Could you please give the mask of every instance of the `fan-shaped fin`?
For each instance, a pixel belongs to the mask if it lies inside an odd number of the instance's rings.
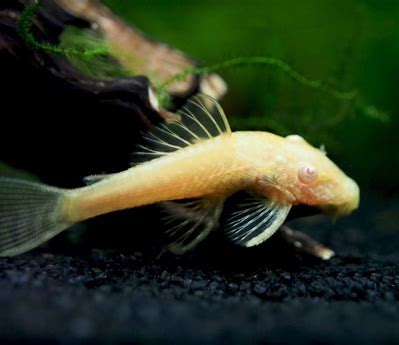
[[[285,220],[291,207],[290,205],[286,205],[263,198],[248,195],[242,196],[234,199],[232,203],[228,207],[230,213],[225,222],[224,229],[228,238],[233,242],[239,245],[247,247],[256,246],[270,238],[279,228]]]
[[[65,205],[67,199],[67,195],[64,190],[47,186],[42,184],[4,177],[0,177],[0,256],[13,256],[23,253],[40,245],[71,226],[73,222],[69,220]]]
[[[169,243],[167,249],[176,254],[182,254],[192,249],[208,235],[218,224],[219,219],[223,206],[223,200],[213,199],[194,199],[188,201],[166,202],[161,203],[163,210],[168,214],[164,219],[167,229],[165,233]]]
[[[177,113],[178,120],[171,122],[162,124],[156,127],[149,132],[143,135],[144,141],[138,147],[137,152],[133,155],[135,156],[134,163],[138,163],[167,155],[170,153],[203,140],[209,139],[224,134],[230,134],[231,130],[226,117],[221,107],[217,101],[209,96],[201,94],[198,94],[188,100],[184,107]]]

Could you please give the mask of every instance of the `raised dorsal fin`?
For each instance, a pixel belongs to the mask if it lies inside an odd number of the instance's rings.
[[[227,237],[233,242],[241,246],[250,247],[258,245],[270,238],[279,228],[285,220],[290,210],[291,206],[282,204],[267,199],[263,197],[256,197],[246,194],[239,194],[238,197],[233,198],[233,200],[227,203],[226,210],[228,214],[223,225]]]
[[[166,247],[168,250],[176,254],[183,254],[192,249],[208,235],[218,224],[219,218],[223,208],[223,200],[217,199],[209,199],[203,198],[184,201],[168,202],[161,203],[163,210],[168,214],[164,218],[166,229],[165,233],[168,243]]]
[[[198,142],[204,140],[224,134],[230,134],[231,130],[226,117],[221,107],[217,101],[211,97],[203,94],[198,94],[188,100],[184,107],[177,113],[177,120],[168,123],[164,123],[156,127],[143,135],[143,142],[139,145],[134,155],[134,163],[138,163],[150,160],[167,155],[175,151]]]

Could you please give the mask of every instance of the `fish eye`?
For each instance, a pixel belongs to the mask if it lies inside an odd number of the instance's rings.
[[[316,168],[310,165],[306,165],[301,168],[298,173],[298,177],[301,182],[306,184],[312,182],[316,180],[318,176],[318,172]]]

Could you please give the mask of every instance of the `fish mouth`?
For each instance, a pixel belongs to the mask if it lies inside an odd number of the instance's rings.
[[[288,221],[300,218],[308,217],[316,215],[323,213],[321,209],[319,207],[304,205],[297,205],[292,207],[289,214],[287,218]]]
[[[356,209],[358,208],[358,203],[354,204],[352,201],[351,203],[347,203],[336,205],[330,205],[319,207],[323,214],[324,214],[337,218],[349,215],[350,214]]]
[[[351,204],[334,205],[330,205],[318,207],[314,206],[302,205],[293,206],[287,218],[287,221],[302,218],[323,214],[333,217],[340,217],[345,216],[351,213],[358,208],[358,204],[350,203]]]

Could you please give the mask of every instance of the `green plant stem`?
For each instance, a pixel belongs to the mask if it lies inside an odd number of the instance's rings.
[[[190,68],[183,71],[173,76],[157,87],[160,102],[164,105],[168,104],[169,98],[167,91],[167,87],[177,81],[185,80],[190,75],[198,75],[221,70],[249,65],[268,65],[280,70],[286,74],[292,79],[310,88],[321,91],[332,96],[337,99],[349,102],[353,102],[362,113],[369,117],[385,122],[389,120],[389,116],[372,106],[366,104],[359,100],[357,91],[341,91],[320,80],[312,80],[304,76],[295,70],[288,64],[277,58],[264,56],[254,56],[250,57],[239,57],[206,66]],[[65,48],[45,42],[41,42],[36,39],[32,32],[32,25],[34,18],[42,4],[42,0],[38,0],[28,4],[22,13],[19,22],[19,30],[22,37],[32,48],[44,50],[54,54],[70,57],[74,56],[89,59],[108,54],[110,50],[105,46],[101,46],[96,48],[88,49]]]
[[[35,17],[43,1],[35,1],[27,5],[22,13],[18,24],[20,34],[27,44],[36,49],[40,49],[56,55],[73,56],[79,56],[88,59],[103,55],[108,53],[108,48],[104,46],[92,49],[83,49],[65,48],[45,42],[38,41],[32,32],[32,24]]]
[[[158,89],[160,95],[164,95],[167,87],[177,81],[184,80],[190,75],[199,75],[211,72],[214,72],[231,68],[252,65],[268,65],[284,72],[292,79],[307,87],[317,90],[319,90],[337,99],[348,102],[352,102],[362,113],[369,117],[385,122],[389,121],[389,115],[380,111],[373,106],[368,105],[361,101],[356,90],[348,91],[341,91],[320,80],[313,80],[304,76],[295,70],[289,65],[281,60],[273,57],[261,56],[253,56],[251,57],[240,57],[234,58],[218,63],[212,64],[207,66],[190,68],[182,72],[175,75],[160,85]]]
[[[280,70],[285,73],[294,80],[308,87],[320,90],[336,98],[348,101],[354,100],[357,96],[357,92],[355,91],[344,92],[331,87],[324,82],[319,80],[311,80],[297,72],[288,64],[276,58],[264,56],[254,56],[250,57],[239,57],[231,59],[218,63],[202,67],[190,68],[172,77],[161,85],[160,88],[164,88],[177,81],[186,79],[188,75],[192,74],[197,75],[227,69],[234,67],[239,67],[249,65],[268,65]]]

